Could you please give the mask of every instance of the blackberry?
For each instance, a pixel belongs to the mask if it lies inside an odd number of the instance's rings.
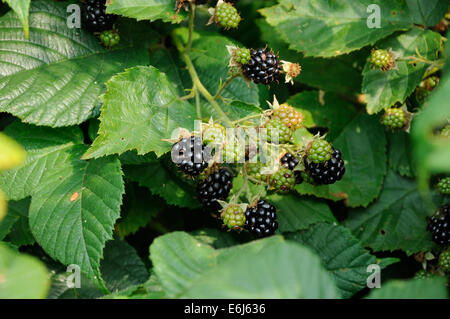
[[[120,39],[120,37],[117,31],[113,30],[105,30],[107,31],[103,31],[99,36],[101,41],[106,48],[111,48],[115,46],[119,43]]]
[[[111,29],[117,17],[116,15],[106,14],[105,0],[87,0],[82,4],[81,11],[81,18],[83,27],[92,32],[99,32]]]
[[[447,124],[442,130],[440,133],[440,136],[447,138],[449,138],[450,136],[450,124]]]
[[[286,153],[280,160],[281,165],[291,170],[295,170],[293,169],[299,164],[299,160],[292,154],[290,153]]]
[[[247,208],[245,215],[245,224],[244,228],[259,238],[266,237],[270,236],[274,234],[278,227],[277,217],[276,212],[276,208],[272,205],[264,200],[260,199],[257,204],[257,205]]]
[[[329,160],[331,157],[332,152],[332,147],[330,143],[329,143],[325,140],[316,140],[314,141],[313,141],[310,148],[308,152],[308,159],[313,162],[317,164],[322,163]]]
[[[180,141],[174,144],[171,151],[172,161],[186,174],[190,176],[197,176],[209,166],[207,161],[209,156],[207,151],[209,150],[202,142],[201,138],[194,136],[188,138],[184,138]]]
[[[437,187],[438,191],[443,195],[450,195],[450,177],[447,177],[443,178],[438,182]]]
[[[315,163],[311,161],[306,157],[304,161],[307,174],[309,175],[315,184],[319,185],[328,184],[332,184],[342,179],[345,172],[345,168],[341,153],[339,150],[333,148],[332,154],[330,159],[325,162],[321,163]]]
[[[292,132],[281,120],[277,119],[273,119],[269,120],[266,125],[267,133],[267,141],[272,143],[276,142],[275,138],[278,137],[278,143],[284,144],[289,142],[291,138],[292,134]]]
[[[406,118],[405,113],[401,108],[390,108],[385,110],[385,114],[383,116],[381,120],[382,124],[393,129],[397,128],[401,128],[405,126],[406,122]]]
[[[249,163],[248,166],[248,172],[250,176],[260,181],[267,181],[268,175],[262,172],[265,167],[264,164],[260,162],[256,162],[258,163]]]
[[[295,180],[295,184],[300,184],[302,183],[304,179],[303,177],[303,173],[301,171],[295,170],[297,171],[294,171]]]
[[[225,225],[230,229],[239,230],[244,226],[245,220],[245,215],[244,211],[240,205],[234,204],[230,204],[222,211],[221,216],[222,219],[224,224]]]
[[[276,54],[271,51],[269,51],[265,48],[261,48],[256,50],[251,50],[250,55],[250,59],[247,64],[243,65],[242,67],[245,77],[249,79],[258,84],[263,84],[268,85],[276,80],[281,71],[281,68],[279,60]]]
[[[422,279],[432,278],[434,275],[430,272],[428,272],[422,269],[416,273],[415,272],[414,279],[415,279],[424,280]]]
[[[276,191],[286,192],[293,188],[295,184],[296,180],[294,173],[289,169],[285,167],[281,167],[278,171],[273,174],[269,176],[269,184],[270,188]]]
[[[372,64],[373,65],[384,71],[386,71],[392,69],[394,65],[394,61],[392,53],[386,50],[378,49],[380,50],[373,50],[371,54],[370,60]]]
[[[245,153],[245,145],[242,144],[238,141],[231,141],[229,142],[224,144],[222,151],[222,161],[225,163],[237,163],[242,162],[244,161]]]
[[[198,184],[197,189],[197,194],[198,198],[202,204],[205,209],[214,212],[220,210],[220,205],[216,200],[225,200],[228,196],[232,188],[232,173],[228,169],[222,168],[211,174],[204,180]]]
[[[237,28],[241,20],[241,18],[238,12],[232,4],[225,2],[216,6],[215,17],[216,23],[219,23],[218,24],[226,29],[235,28]]]
[[[273,116],[274,118],[278,118],[288,127],[292,130],[294,131],[300,128],[303,120],[303,114],[292,107],[285,103],[278,106],[280,107],[275,110],[274,109]]]
[[[436,243],[443,246],[450,245],[450,205],[447,204],[441,207],[429,220],[428,229],[432,235],[432,240]]]

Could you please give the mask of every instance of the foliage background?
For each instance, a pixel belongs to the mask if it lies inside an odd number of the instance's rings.
[[[237,7],[244,19],[238,30],[224,31],[206,24],[208,17],[204,7],[198,9],[190,57],[202,83],[213,94],[228,72],[226,44],[239,44],[254,48],[269,45],[285,60],[301,63],[303,71],[292,87],[279,83],[266,88],[235,79],[224,91],[219,106],[233,120],[261,111],[275,94],[280,102],[287,101],[305,114],[305,124],[311,132],[328,132],[329,139],[343,152],[347,170],[344,180],[334,185],[316,187],[303,183],[287,196],[270,194],[267,198],[278,207],[280,227],[276,236],[255,241],[244,233],[239,235],[220,230],[220,223],[200,211],[191,183],[175,172],[167,153],[171,145],[161,140],[178,127],[192,128],[197,102],[204,120],[224,117],[203,97],[194,102],[179,99],[193,84],[176,45],[188,42],[186,11],[174,17],[175,0],[110,0],[108,12],[120,15],[117,25],[121,35],[119,48],[104,50],[95,36],[81,29],[69,29],[66,23],[68,2],[47,0],[6,0],[0,11],[0,113],[0,170],[0,186],[8,203],[8,211],[0,210],[0,298],[329,298],[447,298],[447,278],[439,275],[427,280],[411,279],[422,266],[417,260],[426,251],[437,257],[440,251],[426,230],[426,218],[447,200],[435,192],[432,176],[450,173],[450,142],[432,134],[450,118],[450,82],[447,39],[435,28],[448,10],[448,0],[343,0],[338,2],[321,0],[238,1]],[[380,123],[380,111],[397,103],[405,103],[414,114],[411,133],[386,131]],[[388,72],[371,69],[368,59],[372,47],[394,50],[399,68]],[[422,105],[414,98],[423,78],[436,68],[442,83]],[[366,287],[367,265],[375,263],[382,268],[382,288],[371,292]],[[83,273],[82,289],[69,289],[65,284],[68,264],[79,264]],[[375,3],[382,7],[381,29],[367,29],[367,5]]]

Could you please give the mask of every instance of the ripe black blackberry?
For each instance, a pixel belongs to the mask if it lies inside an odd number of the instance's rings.
[[[429,220],[428,229],[432,234],[432,240],[436,243],[440,245],[445,246],[450,245],[450,205],[448,204],[441,207]]]
[[[276,211],[276,208],[272,205],[264,200],[260,199],[256,206],[248,207],[245,213],[246,220],[245,223],[244,228],[259,238],[266,237],[270,236],[274,234],[278,227]]]
[[[331,158],[323,163],[315,163],[313,162],[305,156],[304,162],[306,171],[308,174],[317,185],[328,184],[332,184],[342,179],[345,172],[345,168],[343,159],[340,151],[334,148],[332,150]]]
[[[214,212],[220,211],[221,207],[217,200],[225,200],[228,196],[232,188],[232,182],[233,176],[230,170],[222,168],[217,171],[212,173],[204,180],[198,184],[197,189],[197,195],[204,208],[209,211]]]
[[[196,136],[192,136],[188,138],[184,138],[178,142],[174,144],[171,151],[172,161],[186,174],[190,176],[197,176],[208,167],[208,160],[209,155],[207,146],[203,144],[201,138]]]
[[[299,160],[292,154],[290,153],[286,153],[280,160],[280,162],[282,165],[283,166],[291,170],[292,170],[299,164]]]
[[[261,48],[256,50],[251,50],[251,57],[248,63],[242,66],[243,74],[249,79],[258,84],[259,83],[267,85],[275,81],[277,77],[281,72],[281,68],[279,60],[276,54],[271,51],[269,51],[265,48]]]
[[[86,0],[82,5],[81,10],[82,14],[81,15],[82,23],[83,27],[92,32],[99,32],[111,29],[117,17],[116,15],[106,14],[105,0]]]

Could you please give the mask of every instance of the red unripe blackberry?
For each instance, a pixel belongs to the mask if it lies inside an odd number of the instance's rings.
[[[171,151],[172,161],[186,174],[190,176],[197,176],[205,170],[208,166],[209,149],[202,142],[201,137],[192,136],[188,138],[184,138],[178,142],[174,144]]]
[[[432,233],[432,240],[436,243],[440,245],[445,246],[450,245],[450,205],[448,204],[443,206],[430,218],[428,226],[428,230]]]
[[[225,200],[228,196],[232,188],[232,181],[233,177],[232,172],[225,168],[221,168],[215,172],[211,173],[207,178],[198,184],[197,189],[197,195],[199,200],[202,204],[205,209],[212,212],[216,212],[220,210],[221,206],[217,200]]]
[[[276,211],[276,208],[272,205],[264,200],[259,200],[256,206],[248,207],[245,213],[246,220],[244,228],[254,235],[259,238],[266,237],[270,236],[274,234],[278,227]]]
[[[279,60],[276,54],[271,51],[269,51],[265,48],[261,48],[256,50],[251,50],[250,55],[251,55],[250,59],[248,63],[242,66],[243,72],[246,77],[254,82],[258,84],[263,84],[268,85],[276,80],[281,71],[281,68]]]
[[[305,168],[307,173],[317,185],[328,184],[332,184],[342,179],[345,172],[345,168],[341,153],[339,150],[333,148],[333,151],[330,159],[322,163],[315,163],[311,161],[306,156],[304,160]]]
[[[116,15],[106,14],[105,0],[86,0],[81,7],[81,14],[82,26],[88,30],[92,32],[99,32],[111,29],[117,17]]]

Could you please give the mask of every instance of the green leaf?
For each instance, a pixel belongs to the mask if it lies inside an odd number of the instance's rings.
[[[130,185],[128,184],[125,191],[124,205],[121,210],[121,219],[117,222],[116,229],[122,238],[134,233],[141,228],[146,226],[155,216],[163,210],[165,206],[163,200],[157,196],[153,196],[150,194],[148,189],[139,187],[133,187],[134,184]],[[150,205],[147,203],[153,203]]]
[[[68,150],[58,153],[58,159],[53,168],[46,172],[45,176],[34,192],[31,203],[29,215],[31,229],[37,241],[51,257],[60,261],[64,264],[74,264],[79,265],[82,271],[92,279],[99,280],[100,276],[99,269],[103,248],[107,240],[111,239],[114,225],[120,214],[120,207],[124,190],[120,163],[117,158],[107,157],[95,160],[87,161],[80,160],[81,155],[86,151],[85,145],[77,145]]]
[[[245,236],[243,233],[239,234],[231,232],[225,232],[222,230],[215,228],[205,228],[207,229],[202,229],[194,231],[195,232],[190,232],[190,235],[194,236],[196,240],[206,244],[213,247],[213,248],[218,249],[227,248],[233,246],[238,245],[242,239],[243,235]]]
[[[35,240],[31,233],[29,225],[28,212],[30,204],[30,199],[29,198],[16,202],[11,200],[8,204],[8,216],[13,216],[15,221],[10,230],[6,239],[9,242],[13,244],[18,247],[26,245],[31,245],[35,243]],[[0,223],[0,229],[1,227],[1,221]]]
[[[376,251],[391,251],[400,249],[406,251],[409,255],[419,251],[426,251],[432,249],[434,246],[431,240],[431,235],[427,230],[427,218],[435,209],[429,204],[423,200],[422,195],[418,192],[416,183],[411,180],[403,178],[390,171],[389,171],[384,183],[382,192],[376,202],[366,209],[356,209],[351,212],[348,219],[344,223],[365,245]]]
[[[259,10],[266,18],[268,23],[276,29],[284,40],[289,43],[291,49],[304,52],[306,56],[331,57],[351,52],[373,43],[397,31],[409,28],[412,24],[405,2],[401,1],[363,0],[346,0],[338,1],[316,0],[312,1],[302,0],[280,0],[278,5],[272,7]],[[382,8],[380,14],[380,28],[368,28],[367,21],[370,15],[367,11],[370,4],[375,4]]]
[[[28,227],[28,211],[30,203],[30,199],[26,199],[19,201],[9,201],[8,206],[8,212],[5,218],[0,221],[0,240],[4,240],[5,237],[12,231],[16,224],[20,221],[21,222],[20,229],[25,223],[28,230],[28,234],[23,233],[28,239],[32,238],[31,234]]]
[[[8,198],[12,200],[19,200],[32,195],[35,190],[43,181],[43,175],[47,172],[53,170],[55,164],[63,153],[71,149],[76,145],[83,143],[83,138],[81,130],[77,127],[53,129],[45,127],[39,127],[23,124],[18,121],[16,121],[5,129],[5,133],[13,137],[24,147],[27,152],[27,158],[23,165],[14,169],[0,173],[0,188],[4,190]]]
[[[447,299],[448,297],[446,286],[446,277],[435,277],[433,278],[406,280],[392,280],[383,285],[380,289],[375,289],[369,294],[368,299]]]
[[[327,204],[316,199],[296,196],[295,194],[283,195],[279,195],[275,194],[268,197],[267,200],[277,207],[277,215],[279,226],[279,232],[290,232],[307,228],[312,224],[320,222],[335,222],[335,219]]]
[[[183,9],[176,14],[176,8],[175,1],[171,0],[111,0],[107,2],[107,8],[106,12],[110,14],[115,14],[139,20],[147,20],[154,21],[160,19],[165,22],[179,23],[187,16]]]
[[[388,132],[387,135],[389,147],[388,148],[388,158],[389,166],[396,172],[403,176],[409,177],[413,177],[415,173],[415,168],[413,154],[413,148],[410,134],[402,131],[396,131],[394,132]]]
[[[15,252],[6,246],[5,244],[0,242],[0,299],[29,299],[46,298],[50,286],[49,275],[44,265],[38,260],[33,257]]]
[[[416,25],[417,24],[432,27],[439,23],[444,16],[447,11],[450,3],[446,0],[405,0],[408,6],[412,15],[412,19]]]
[[[100,46],[96,37],[80,29],[69,29],[67,25],[66,3],[32,1],[30,9],[30,36],[28,41],[22,32],[16,32],[20,25],[19,19],[11,12],[0,18],[0,50],[0,93],[0,111],[8,112],[29,123],[57,127],[78,124],[91,117],[99,101],[98,96],[104,92],[104,82],[114,74],[130,66],[148,63],[148,54],[145,48],[124,48],[113,51],[107,51]]]
[[[342,226],[323,223],[319,223],[311,226],[308,230],[298,232],[288,235],[288,239],[293,240],[311,247],[321,258],[324,266],[333,276],[343,298],[349,298],[362,289],[366,287],[367,277],[371,274],[367,272],[367,267],[372,264],[381,264],[381,269],[399,260],[394,258],[379,260],[362,247],[361,243],[354,237],[348,229]]]
[[[116,239],[107,243],[104,250],[104,259],[101,263],[101,274],[111,292],[117,292],[146,282],[149,278],[149,273],[145,265],[133,247],[123,240]]]
[[[150,257],[154,267],[154,271],[161,283],[164,290],[169,298],[179,297],[185,291],[200,277],[207,271],[215,266],[216,262],[215,252],[213,248],[200,242],[184,232],[174,232],[155,239],[150,247]]]
[[[428,179],[431,174],[450,173],[450,139],[446,138],[441,138],[433,134],[433,130],[441,127],[446,124],[450,116],[450,109],[447,104],[442,101],[450,101],[450,75],[447,69],[439,85],[435,90],[420,112],[414,118],[412,124],[411,133],[414,145],[414,155],[419,181],[419,187],[422,189],[428,189]],[[450,53],[450,45],[447,43],[447,54]]]
[[[129,69],[113,77],[107,84],[107,91],[103,98],[104,102],[100,117],[101,122],[98,136],[88,151],[84,154],[82,158],[97,158],[105,155],[120,154],[126,151],[136,149],[139,155],[154,151],[158,157],[170,150],[171,144],[161,140],[170,138],[175,129],[182,128],[193,129],[196,116],[194,107],[186,101],[179,100],[175,90],[166,75],[155,68],[142,66]]]
[[[303,125],[308,128],[319,127],[324,128],[328,128],[327,138],[332,140],[337,137],[342,130],[346,127],[357,114],[354,106],[350,102],[345,101],[336,94],[332,93],[321,93],[318,91],[304,91],[293,96],[286,102],[293,106],[304,114],[304,118]]]
[[[140,186],[147,187],[153,194],[161,196],[168,204],[195,209],[200,207],[199,203],[196,199],[196,195],[195,186],[183,179],[175,169],[167,166],[169,165],[165,163],[171,161],[170,156],[164,156],[161,161],[156,160],[150,163],[134,166],[124,166],[124,172],[127,177],[133,181],[138,182]]]
[[[31,0],[3,0],[4,3],[5,1],[16,14],[18,18],[21,22],[24,32],[26,38],[28,39],[29,35],[29,20],[28,22],[30,4]]]
[[[294,243],[286,242],[268,244],[263,250],[256,252],[251,250],[243,249],[232,258],[228,258],[196,280],[183,296],[187,298],[236,298],[240,299],[291,298],[338,298],[338,293],[332,279],[323,268],[318,257],[307,248]]]
[[[351,207],[362,206],[366,206],[377,197],[380,193],[387,165],[386,150],[386,140],[383,127],[380,124],[376,117],[365,114],[361,114],[354,118],[341,132],[332,142],[337,149],[341,150],[343,158],[345,162],[346,171],[342,180],[332,185],[313,186],[305,182],[297,186],[296,189],[300,194],[305,194],[314,195],[318,197],[334,200],[338,200],[345,199],[345,203]]]
[[[369,60],[367,63],[363,72],[363,85],[362,90],[366,97],[367,107],[368,114],[376,113],[393,105],[398,102],[403,103],[406,99],[415,89],[420,83],[429,65],[423,62],[407,60],[410,57],[417,57],[419,53],[421,57],[432,61],[437,59],[439,50],[441,49],[441,35],[432,31],[426,31],[418,28],[414,28],[408,32],[395,37],[392,37],[380,43],[377,47],[388,50],[392,49],[395,59],[396,68],[385,72],[377,68],[373,68]]]

